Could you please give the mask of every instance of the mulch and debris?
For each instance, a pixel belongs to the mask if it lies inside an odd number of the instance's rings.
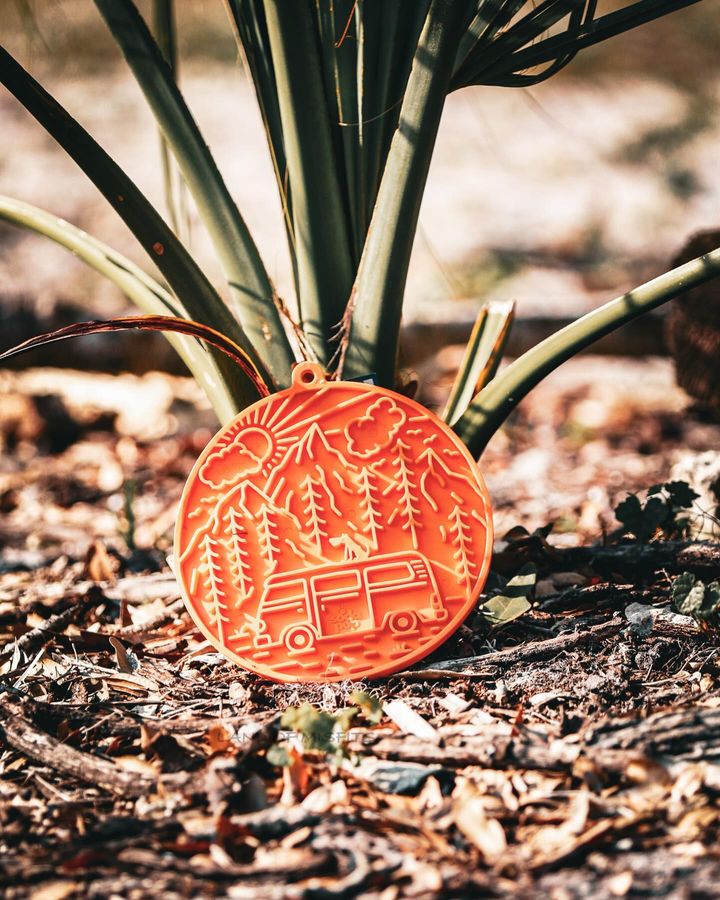
[[[106,382],[93,414],[88,379],[76,413],[68,385],[28,387],[28,375],[14,375],[3,406],[0,507],[0,893],[10,898],[137,897],[277,898],[535,896],[562,900],[585,897],[715,897],[720,876],[720,644],[715,631],[672,609],[672,582],[684,572],[710,583],[720,572],[720,543],[689,538],[640,542],[618,532],[611,506],[626,494],[668,479],[678,450],[720,433],[686,408],[656,427],[639,388],[630,405],[636,428],[627,429],[627,402],[605,405],[623,411],[592,430],[589,419],[600,416],[593,376],[544,395],[542,411],[526,404],[488,454],[487,469],[503,474],[531,444],[548,455],[544,523],[539,523],[541,487],[502,474],[502,518],[517,495],[515,527],[498,543],[493,576],[500,585],[531,563],[536,577],[531,609],[498,627],[478,611],[444,647],[409,671],[366,684],[284,685],[263,681],[224,660],[208,646],[185,612],[168,562],[174,509],[184,478],[209,434],[186,381],[166,379],[173,402],[142,378],[130,382],[145,433],[132,433],[132,418]],[[559,509],[566,518],[558,534],[541,528]],[[582,494],[577,465],[592,468]],[[575,426],[583,402],[584,431]]]

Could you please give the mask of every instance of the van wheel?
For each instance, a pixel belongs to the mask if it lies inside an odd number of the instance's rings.
[[[414,612],[410,611],[395,612],[389,617],[388,624],[391,632],[401,634],[413,631],[417,628],[418,621],[417,616]]]
[[[289,651],[298,652],[311,648],[315,642],[315,632],[308,626],[301,625],[293,627],[286,632],[284,639],[285,646]]]

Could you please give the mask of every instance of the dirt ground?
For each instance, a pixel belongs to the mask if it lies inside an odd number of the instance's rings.
[[[167,561],[176,502],[189,469],[211,432],[212,421],[191,381],[162,375],[108,376],[41,370],[3,374],[0,552],[0,872],[3,895],[15,898],[211,896],[276,898],[501,896],[686,898],[717,896],[720,771],[720,670],[716,635],[669,610],[670,579],[684,570],[710,581],[720,569],[718,543],[637,542],[618,538],[611,508],[627,493],[667,479],[688,453],[720,446],[720,426],[706,422],[675,387],[666,360],[638,363],[582,358],[563,368],[525,403],[482,459],[496,507],[495,575],[513,576],[529,560],[539,569],[532,610],[498,629],[475,613],[447,644],[413,670],[367,684],[308,686],[270,684],[238,669],[213,652],[188,619]],[[333,748],[319,734],[359,688],[368,696]],[[283,710],[315,704],[294,726],[280,723]],[[441,377],[425,391],[430,403],[444,390]],[[555,522],[549,537],[533,530]]]

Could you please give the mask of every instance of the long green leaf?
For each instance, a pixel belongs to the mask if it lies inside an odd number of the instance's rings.
[[[319,40],[319,58],[324,81],[328,120],[331,126],[330,133],[335,157],[338,161],[338,179],[340,192],[344,199],[351,247],[351,265],[355,268],[359,260],[366,230],[365,211],[362,199],[362,171],[360,162],[362,153],[363,133],[361,108],[362,102],[362,54],[358,52],[358,44],[364,41],[363,22],[368,13],[362,0],[314,0],[315,19]]]
[[[370,0],[362,5],[363,20],[367,20],[358,38],[358,52],[361,58],[362,85],[358,85],[360,101],[357,126],[348,124],[347,128],[362,127],[362,153],[359,160],[362,174],[362,196],[364,205],[363,230],[363,244],[374,208],[386,160],[399,119],[402,103],[419,38],[427,16],[430,0],[400,0],[390,3],[375,3]]]
[[[441,418],[453,425],[467,409],[474,396],[492,380],[500,363],[514,316],[515,301],[491,302],[483,306],[480,310],[467,345],[465,354]]]
[[[249,353],[267,383],[271,382],[252,346],[202,271],[162,218],[126,174],[85,130],[4,48],[0,48],[0,80],[85,172],[125,222],[163,275],[174,292],[193,319],[218,329]],[[258,398],[236,367],[220,354],[216,362],[239,410]]]
[[[146,314],[180,316],[188,318],[187,313],[168,290],[133,262],[89,234],[48,212],[18,200],[0,195],[0,219],[42,235],[65,247],[93,269],[107,278],[132,302]],[[236,411],[236,405],[224,382],[213,355],[193,338],[167,333],[167,337],[205,392],[220,421],[228,421]]]
[[[295,242],[292,220],[292,198],[287,173],[285,150],[277,87],[270,48],[269,39],[262,0],[225,0],[246,71],[252,81],[266,133],[268,144],[281,201],[295,283],[297,287],[297,272]]]
[[[469,21],[474,3],[455,0],[433,0],[419,41],[401,110],[399,123],[390,148],[356,281],[346,315],[345,351],[338,368],[343,377],[356,377],[368,372],[375,372],[381,385],[392,386],[394,382],[403,295],[422,196],[459,41]]]
[[[354,272],[347,210],[341,188],[338,163],[331,132],[319,50],[319,41],[310,0],[263,0],[277,87],[292,204],[293,228],[297,263],[298,297],[302,328],[320,363],[328,363],[331,337],[341,320],[352,286]]]
[[[539,36],[565,18],[569,16],[567,25],[562,34],[575,39],[582,19],[586,0],[545,0],[518,22],[496,38],[490,47],[481,47],[478,52],[482,55],[481,69],[491,70],[496,61],[509,59],[515,51],[535,41]]]
[[[544,0],[531,14],[501,35],[493,45],[494,55],[492,60],[482,59],[481,70],[487,71],[511,57],[513,51],[524,46],[532,46],[540,35],[551,30],[553,26],[567,16],[567,21],[561,32],[570,42],[564,52],[554,57],[542,72],[514,74],[496,78],[497,83],[506,86],[518,86],[527,82],[533,84],[546,79],[566,66],[575,56],[579,50],[576,40],[583,27],[594,19],[598,0],[579,0],[574,5],[563,0]]]
[[[622,8],[591,19],[585,23],[576,35],[560,34],[551,36],[517,52],[507,62],[507,71],[516,71],[545,63],[565,53],[582,49],[620,34],[659,18],[693,5],[700,0],[637,0],[632,3],[626,3]]]
[[[488,71],[496,60],[501,66],[511,55],[513,50],[531,45],[543,31],[550,30],[555,23],[569,14],[568,22],[564,30],[565,35],[574,37],[580,26],[593,19],[598,0],[543,0],[539,3],[531,3],[527,0],[480,0],[478,13],[459,49],[452,85],[452,90],[482,80],[479,73]],[[559,68],[568,63],[578,50],[574,47],[568,47],[563,55],[559,55],[553,62],[553,67]],[[523,15],[523,7],[529,8]]]
[[[573,356],[613,330],[685,292],[720,275],[720,248],[670,271],[589,313],[538,344],[520,357],[492,380],[476,397],[468,410],[453,428],[476,457],[481,453],[492,436],[517,405],[544,377]]]
[[[175,233],[187,243],[189,235],[189,218],[187,206],[186,186],[180,174],[167,142],[159,129],[161,159],[166,210]],[[178,77],[177,37],[174,0],[152,0],[152,23],[153,33],[159,49],[176,82]]]
[[[476,13],[460,43],[456,57],[456,70],[453,81],[461,77],[461,69],[473,49],[483,44],[487,45],[497,33],[508,25],[508,24],[528,0],[478,0]]]
[[[255,349],[278,385],[289,385],[292,365],[295,359],[279,313],[274,290],[249,231],[230,195],[212,156],[173,78],[172,74],[143,19],[131,0],[94,0],[133,72],[179,165],[223,266],[230,287],[234,312]]]
[[[514,52],[503,55],[488,66],[482,53],[476,54],[473,65],[465,65],[453,81],[453,89],[473,84],[526,86],[542,80],[558,70],[557,60],[570,60],[578,51],[658,18],[699,2],[699,0],[638,0],[619,9],[601,16],[588,18],[579,28],[552,35],[528,45],[524,44]],[[535,74],[527,74],[526,70],[548,65],[549,69]]]

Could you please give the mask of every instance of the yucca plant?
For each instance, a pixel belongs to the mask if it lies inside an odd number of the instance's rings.
[[[229,16],[257,95],[280,194],[294,278],[297,314],[277,295],[248,228],[232,198],[178,86],[173,0],[153,0],[149,26],[131,0],[94,0],[145,95],[162,134],[168,221],[151,205],[127,175],[68,112],[59,105],[5,49],[0,54],[1,81],[79,165],[118,212],[148,253],[163,279],[152,276],[106,245],[53,215],[7,197],[0,198],[0,216],[61,243],[117,285],[152,320],[126,320],[121,327],[160,327],[177,332],[171,338],[223,422],[260,395],[289,385],[292,365],[300,359],[317,360],[339,379],[374,373],[381,386],[396,387],[403,295],[423,192],[446,96],[469,85],[528,86],[548,78],[568,64],[579,50],[699,0],[634,0],[599,12],[597,0],[225,0]],[[720,250],[714,250],[601,307],[547,339],[496,375],[513,314],[511,308],[483,308],[444,415],[476,456],[521,398],[547,373],[598,338],[720,272]],[[217,290],[194,260],[178,233],[178,173],[194,202],[224,269],[227,284]],[[28,342],[24,348],[76,333],[73,328]],[[195,339],[200,334],[216,342],[206,349]],[[87,323],[82,331],[117,326]],[[177,318],[194,320],[191,330]]]

